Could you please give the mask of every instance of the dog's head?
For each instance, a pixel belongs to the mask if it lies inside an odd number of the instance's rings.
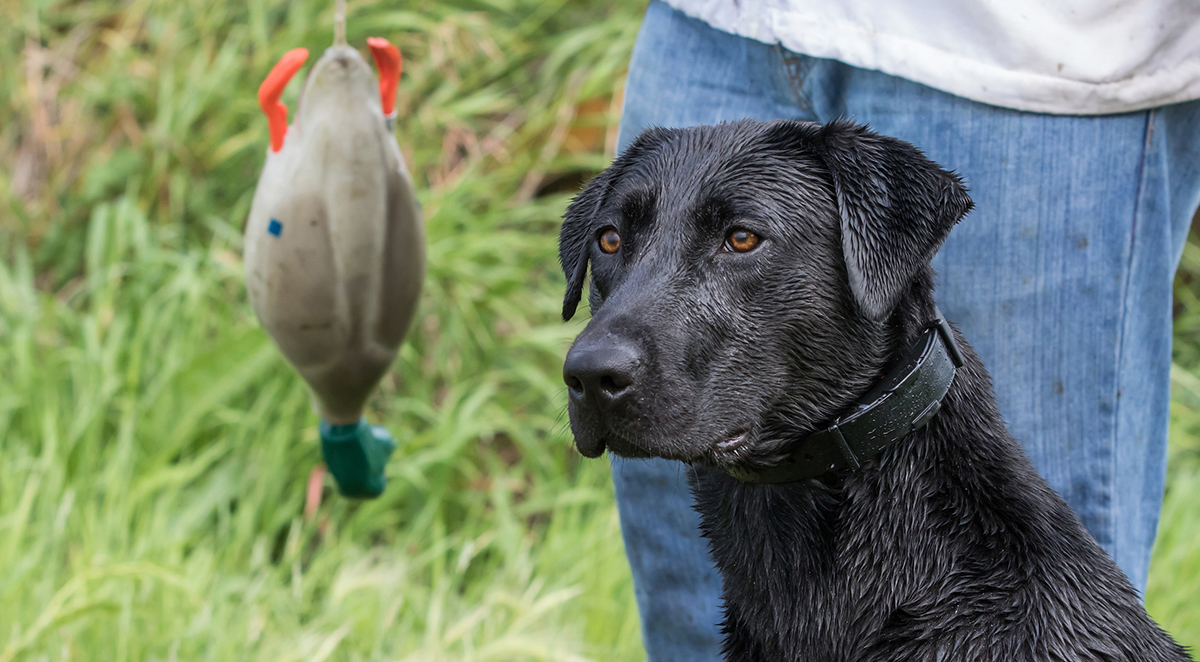
[[[589,263],[591,320],[570,349],[564,367],[572,429],[580,452],[594,458],[605,450],[629,457],[654,456],[726,466],[738,464],[768,466],[781,458],[789,442],[829,421],[869,388],[899,347],[893,320],[914,291],[931,288],[928,261],[972,203],[958,177],[939,168],[913,146],[844,121],[823,125],[785,121],[764,123],[746,122],[646,132],[605,171],[593,179],[567,209],[560,239],[560,257],[567,280],[563,314],[569,320],[578,305]]]

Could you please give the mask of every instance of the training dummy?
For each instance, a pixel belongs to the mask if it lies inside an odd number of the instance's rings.
[[[362,413],[367,397],[390,366],[415,314],[424,275],[424,237],[420,212],[410,178],[392,132],[395,95],[401,71],[400,51],[384,39],[370,38],[368,44],[379,71],[378,82],[360,53],[345,43],[344,0],[339,0],[335,15],[335,42],[310,69],[291,126],[287,126],[287,109],[278,99],[309,53],[297,48],[283,56],[259,89],[259,102],[269,121],[271,142],[249,215],[245,241],[245,268],[250,301],[264,329],[310,386],[319,416],[323,458],[343,495],[362,498],[376,497],[384,490],[384,466],[396,444],[383,428],[367,424]]]

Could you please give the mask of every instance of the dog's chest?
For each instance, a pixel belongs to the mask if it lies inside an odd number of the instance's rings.
[[[918,535],[945,527],[946,515],[932,502],[888,493],[894,490],[933,491],[930,485],[890,486],[877,484],[829,487],[818,483],[772,487],[746,486],[718,475],[697,477],[697,501],[724,583],[730,660],[809,660],[825,662],[840,660],[959,659],[938,649],[958,622],[970,622],[969,614],[955,614],[943,594],[949,587],[930,578],[955,575],[948,567],[962,555],[959,550],[939,549],[935,538]],[[914,658],[914,646],[927,648]]]

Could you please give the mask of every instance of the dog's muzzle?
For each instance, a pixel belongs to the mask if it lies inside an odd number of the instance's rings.
[[[641,352],[632,343],[608,333],[598,338],[584,336],[572,346],[564,362],[563,377],[568,389],[569,397],[574,407],[591,409],[600,414],[620,414],[628,402],[636,397],[638,390],[637,378],[642,361]],[[576,445],[585,457],[598,457],[604,450],[604,443],[600,438],[585,440],[577,436]]]

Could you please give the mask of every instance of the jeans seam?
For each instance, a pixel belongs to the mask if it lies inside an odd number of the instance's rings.
[[[805,92],[803,88],[815,64],[812,58],[786,49],[780,44],[776,43],[774,47],[782,62],[788,79],[788,85],[793,95],[797,109],[815,114],[811,100]]]
[[[1120,294],[1120,310],[1117,322],[1117,334],[1115,365],[1115,383],[1111,394],[1113,405],[1113,424],[1110,438],[1108,470],[1102,479],[1108,503],[1105,511],[1104,528],[1112,546],[1118,542],[1114,534],[1113,495],[1113,483],[1117,468],[1117,457],[1116,446],[1120,441],[1117,437],[1120,431],[1122,380],[1122,366],[1126,333],[1126,320],[1131,304],[1128,300],[1130,296],[1130,284],[1137,261],[1137,239],[1142,203],[1147,184],[1145,175],[1151,140],[1153,139],[1155,109],[1147,111],[1144,133],[1143,146],[1136,176],[1137,187],[1134,200],[1129,239],[1129,255],[1125,265]],[[1111,552],[1116,553],[1115,547]]]

